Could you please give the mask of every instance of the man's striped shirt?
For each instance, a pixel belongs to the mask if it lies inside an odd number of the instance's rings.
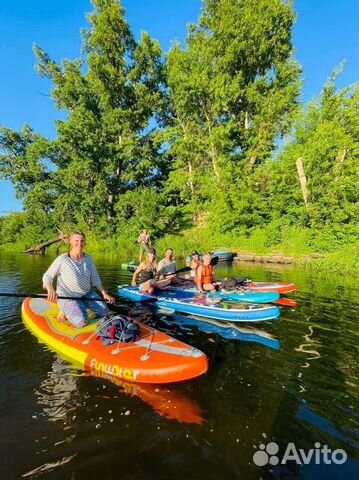
[[[83,258],[78,261],[73,260],[68,253],[65,253],[56,258],[43,277],[43,285],[52,284],[56,276],[57,278],[57,286],[56,291],[59,296],[68,296],[79,297],[84,296],[90,292],[93,287],[102,287],[101,281],[94,263],[90,255],[84,254]]]

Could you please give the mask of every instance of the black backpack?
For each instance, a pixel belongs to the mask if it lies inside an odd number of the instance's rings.
[[[110,345],[117,342],[132,343],[138,340],[140,336],[140,329],[139,325],[126,317],[118,314],[108,314],[99,320],[97,328],[98,330],[98,337],[103,339],[102,340],[103,345]]]
[[[229,291],[238,289],[242,287],[245,287],[249,281],[247,279],[239,277],[231,277],[229,278],[225,278],[223,282],[222,283],[222,289],[227,290]]]

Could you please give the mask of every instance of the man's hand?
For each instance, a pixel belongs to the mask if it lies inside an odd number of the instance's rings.
[[[170,279],[176,276],[175,273],[168,273],[165,275],[161,275],[160,278],[161,279],[167,278],[165,279]]]
[[[52,285],[47,285],[46,288],[48,293],[47,296],[47,300],[51,302],[55,302],[57,300],[57,296],[56,292],[53,287]]]
[[[103,297],[105,301],[106,299],[106,303],[110,303],[111,304],[115,303],[115,298],[110,295],[106,292],[103,292]]]

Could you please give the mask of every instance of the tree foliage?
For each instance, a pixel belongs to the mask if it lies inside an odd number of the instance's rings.
[[[287,131],[296,105],[300,85],[298,65],[293,58],[293,47],[291,41],[291,28],[294,21],[294,15],[290,5],[280,1],[226,0],[207,0],[199,24],[190,26],[186,50],[176,43],[168,57],[168,80],[172,110],[171,124],[168,128],[168,140],[171,146],[169,153],[175,165],[166,188],[170,193],[179,192],[182,201],[191,205],[194,216],[206,209],[212,212],[215,224],[227,229],[240,224],[251,226],[257,221],[248,210],[253,202],[252,195],[245,195],[256,167],[270,159],[276,139]],[[178,186],[186,183],[185,197]]]
[[[358,184],[359,126],[357,113],[359,92],[357,84],[337,92],[334,81],[341,69],[334,72],[319,97],[301,108],[298,103],[301,85],[299,64],[295,61],[292,33],[295,16],[290,2],[279,0],[205,0],[198,23],[190,25],[185,45],[175,42],[165,58],[159,44],[146,33],[135,39],[118,0],[93,0],[94,11],[88,15],[89,27],[82,31],[82,54],[75,60],[65,59],[58,65],[42,47],[34,46],[38,74],[52,81],[51,96],[57,108],[66,112],[65,119],[56,121],[57,135],[51,142],[26,125],[19,132],[0,126],[0,177],[13,181],[18,198],[23,199],[24,213],[4,218],[0,222],[0,243],[12,241],[18,229],[26,239],[43,240],[65,227],[78,225],[101,237],[122,236],[135,240],[139,229],[146,226],[158,238],[169,232],[175,234],[194,226],[210,229],[212,235],[254,235],[268,245],[280,243],[286,226],[309,229],[308,237],[315,249],[331,249],[333,244],[352,241],[358,233]],[[297,168],[297,159],[301,160],[309,194],[305,202]]]

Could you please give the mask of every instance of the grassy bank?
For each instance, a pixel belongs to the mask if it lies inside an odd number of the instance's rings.
[[[359,243],[351,245],[344,248],[341,248],[334,252],[327,255],[325,259],[312,260],[307,266],[307,267],[317,271],[335,273],[342,276],[359,276]]]
[[[335,241],[324,232],[314,235],[311,230],[292,227],[279,228],[270,227],[254,231],[250,236],[229,233],[220,235],[207,229],[197,228],[185,231],[177,235],[169,234],[154,241],[159,258],[163,256],[166,249],[170,247],[174,249],[177,258],[184,258],[194,249],[201,251],[212,251],[217,248],[224,248],[237,252],[248,252],[260,255],[279,255],[295,257],[295,263],[302,264],[306,267],[318,271],[338,272],[343,275],[359,275],[359,242],[343,245],[339,241]],[[87,236],[87,244],[86,251],[90,254],[97,256],[104,256],[130,260],[138,258],[139,248],[136,239],[126,235],[105,239],[99,239],[90,233]],[[19,241],[15,243],[0,246],[0,251],[15,252],[24,251],[25,245]],[[47,250],[54,255],[58,247],[56,243]],[[319,252],[324,258],[315,258],[308,263],[308,257],[315,257]],[[59,253],[67,251],[67,245],[63,245]]]

